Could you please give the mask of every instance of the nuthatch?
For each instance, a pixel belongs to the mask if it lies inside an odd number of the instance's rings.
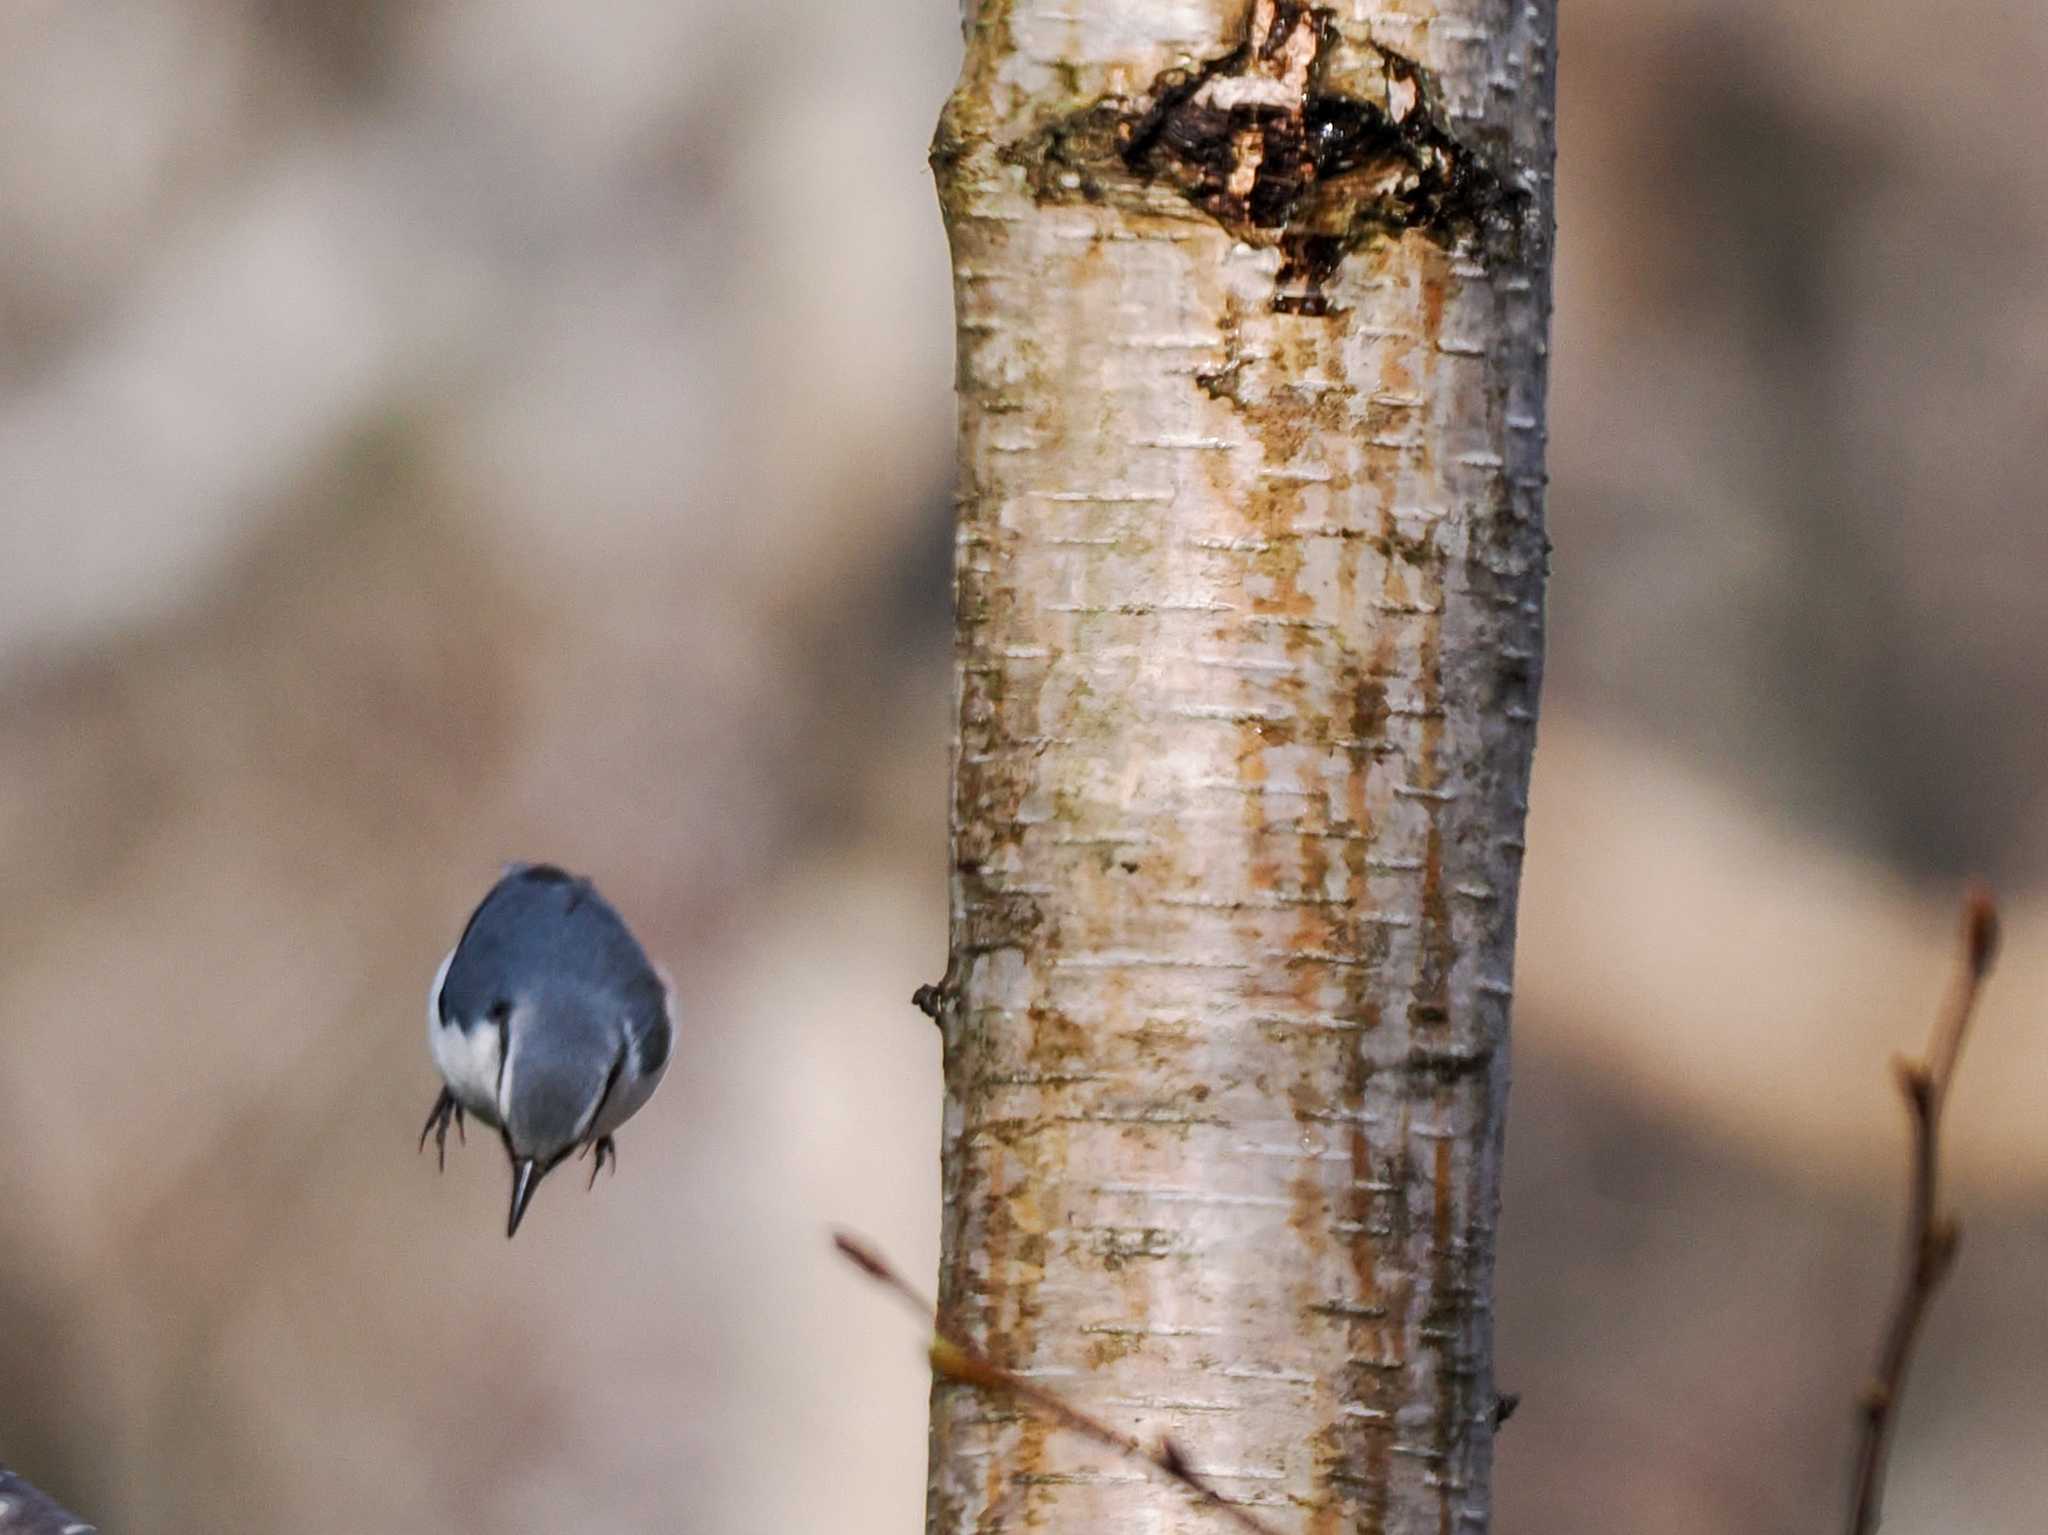
[[[479,905],[434,979],[427,1012],[432,1056],[446,1084],[421,1131],[420,1146],[433,1134],[442,1166],[450,1122],[461,1133],[465,1112],[498,1130],[513,1170],[507,1237],[515,1234],[539,1182],[574,1150],[592,1153],[591,1187],[608,1160],[617,1171],[613,1135],[652,1095],[668,1063],[673,1033],[672,992],[625,924],[589,881],[548,865],[512,865]]]

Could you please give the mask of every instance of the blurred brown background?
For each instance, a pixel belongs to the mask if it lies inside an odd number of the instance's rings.
[[[925,1382],[914,1328],[830,1260],[823,1231],[850,1223],[926,1273],[936,1257],[937,1040],[905,999],[942,964],[951,338],[945,251],[922,151],[959,53],[953,1],[469,0],[10,0],[0,11],[0,1222],[0,1454],[116,1531],[908,1531],[920,1518]],[[1500,1318],[1502,1379],[1526,1398],[1499,1452],[1503,1531],[1792,1532],[1837,1517],[1855,1392],[1892,1279],[1904,1133],[1884,1062],[1919,1041],[1943,979],[1958,877],[1985,872],[2008,897],[2009,955],[1958,1089],[1953,1193],[1969,1232],[1908,1401],[1887,1530],[2037,1531],[2048,1499],[2048,1325],[2048,1019],[2048,742],[2048,526],[2038,493],[2048,417],[2048,26],[2034,0],[1999,0],[1938,21],[1902,1],[1573,0],[1564,7],[1560,273],[1553,402],[1554,623],[1525,910]],[[475,1138],[439,1179],[412,1142],[436,1088],[422,1040],[427,979],[500,861],[524,855],[592,871],[677,973],[689,1023],[675,1073],[597,1193],[551,1183],[517,1244],[501,1236],[502,1156]]]

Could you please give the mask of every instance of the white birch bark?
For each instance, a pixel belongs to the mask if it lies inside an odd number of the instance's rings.
[[[1490,1301],[1505,1092],[1514,911],[1540,670],[1544,356],[1549,300],[1553,0],[1351,0],[1311,13],[1294,0],[982,0],[969,6],[968,59],[933,150],[955,261],[961,427],[952,961],[941,994],[947,1065],[942,1312],[957,1331],[1125,1429],[1173,1440],[1218,1488],[1289,1531],[1477,1532],[1487,1526],[1493,1410]],[[1183,1493],[978,1391],[935,1387],[929,1529],[1137,1532],[1199,1526]]]

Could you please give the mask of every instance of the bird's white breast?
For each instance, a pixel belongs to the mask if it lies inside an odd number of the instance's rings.
[[[438,970],[429,995],[427,1021],[430,1048],[434,1061],[450,1090],[465,1109],[493,1124],[499,1121],[498,1099],[502,1065],[503,1031],[481,1020],[466,1030],[458,1021],[443,1022],[440,1015],[440,992],[454,955],[452,950]]]

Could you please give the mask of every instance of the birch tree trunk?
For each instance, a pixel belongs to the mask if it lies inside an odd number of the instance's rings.
[[[993,1354],[1147,1440],[1170,1435],[1199,1472],[1285,1530],[1483,1531],[1495,1411],[1490,1304],[1504,1109],[1514,913],[1540,669],[1544,362],[1549,305],[1554,0],[1351,0],[1313,11],[1292,0],[983,0],[969,6],[967,62],[933,148],[955,265],[961,430],[951,964],[938,994],[946,1047],[944,1318]],[[1177,1490],[968,1387],[935,1388],[928,1528],[936,1532],[1191,1530],[1204,1520]]]

